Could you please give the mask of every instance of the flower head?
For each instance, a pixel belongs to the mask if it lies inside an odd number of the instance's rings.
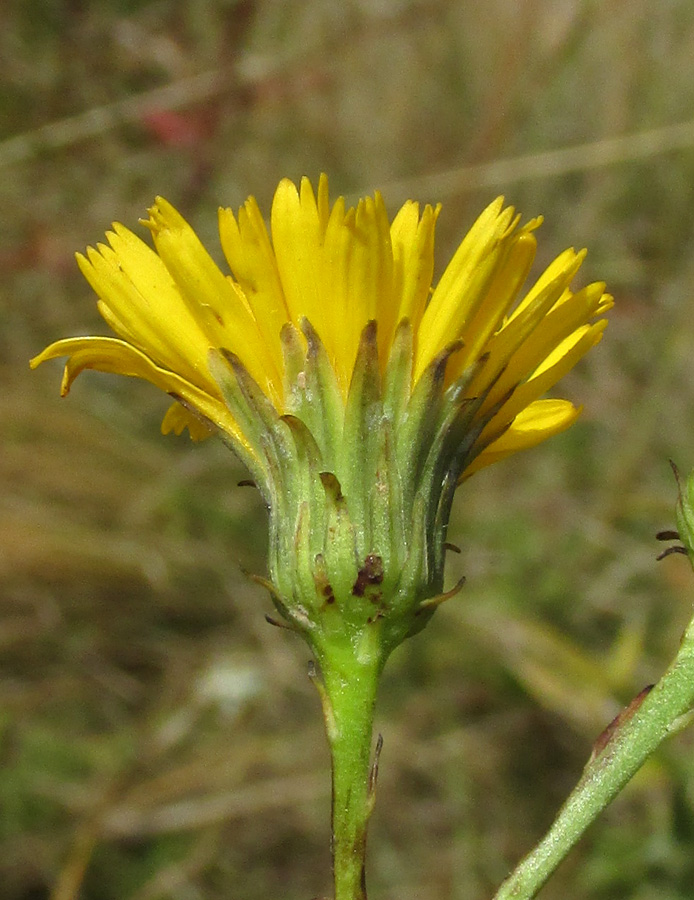
[[[271,510],[271,573],[275,598],[282,611],[305,633],[317,629],[323,607],[339,608],[342,632],[391,618],[392,609],[406,610],[399,624],[382,625],[389,646],[416,628],[415,619],[441,595],[445,530],[455,485],[475,470],[564,430],[579,412],[568,400],[540,399],[601,337],[611,299],[599,282],[572,293],[570,285],[586,254],[568,249],[557,258],[523,296],[521,292],[535,257],[537,218],[525,223],[499,197],[480,215],[432,291],[434,231],[439,209],[407,201],[391,222],[379,193],[347,209],[343,197],[330,205],[327,177],[321,176],[316,193],[307,179],[281,182],[274,197],[269,233],[255,199],[249,198],[236,216],[228,208],[218,211],[221,243],[231,274],[221,272],[183,217],[164,199],[157,199],[145,224],[152,233],[155,250],[118,223],[102,244],[77,257],[80,268],[98,295],[99,311],[118,337],[80,337],[54,342],[31,363],[67,355],[61,393],[87,368],[141,377],[175,398],[161,425],[164,432],[188,429],[195,440],[219,431],[250,469]],[[327,613],[320,622],[321,635],[337,628]]]

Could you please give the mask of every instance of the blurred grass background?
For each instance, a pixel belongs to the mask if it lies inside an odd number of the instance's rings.
[[[542,447],[478,475],[459,492],[450,537],[463,548],[449,575],[469,577],[463,595],[440,610],[426,632],[399,649],[386,671],[377,718],[385,739],[377,805],[370,832],[370,892],[375,900],[485,900],[540,835],[579,776],[594,739],[622,705],[664,670],[691,611],[692,574],[678,556],[656,565],[655,531],[673,525],[674,486],[667,460],[694,466],[693,178],[694,174],[694,6],[688,1],[509,0],[181,0],[7,0],[0,12],[0,206],[2,445],[0,452],[0,897],[10,900],[266,900],[302,900],[329,893],[329,766],[318,702],[306,677],[306,648],[263,621],[270,602],[239,570],[263,571],[265,515],[255,492],[235,486],[244,473],[219,443],[196,444],[158,434],[166,399],[145,384],[88,373],[60,403],[58,364],[29,374],[27,360],[52,339],[105,329],[72,257],[118,219],[132,227],[158,192],[177,204],[210,246],[216,246],[216,209],[255,194],[266,211],[279,177],[329,172],[334,194],[382,190],[393,212],[406,196],[445,203],[437,236],[442,265],[482,206],[501,191],[528,216],[543,213],[539,266],[571,244],[590,248],[582,279],[605,279],[618,300],[605,340],[561,386],[561,394],[587,406],[577,427]],[[666,746],[593,828],[542,894],[546,900],[686,900],[694,887],[694,732]]]

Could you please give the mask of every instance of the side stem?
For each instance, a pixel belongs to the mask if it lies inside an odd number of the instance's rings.
[[[332,845],[335,900],[366,900],[365,867],[366,842],[368,821],[373,805],[373,784],[371,751],[374,709],[379,675],[382,667],[379,653],[374,645],[372,654],[362,639],[358,647],[331,647],[329,651],[319,655],[323,681],[316,683],[322,699],[332,763]]]
[[[603,735],[578,784],[563,806],[549,831],[536,847],[525,857],[495,895],[495,900],[531,900],[588,827],[630,779],[664,739],[688,723],[688,714],[694,703],[694,621],[687,628],[676,658],[658,683],[647,693],[640,695]]]

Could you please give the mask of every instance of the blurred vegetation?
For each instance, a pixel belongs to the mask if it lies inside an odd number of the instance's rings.
[[[605,278],[618,301],[605,340],[562,385],[561,393],[587,406],[578,426],[539,449],[478,475],[459,492],[450,537],[463,548],[449,575],[469,577],[463,595],[441,609],[426,632],[399,649],[386,672],[376,724],[385,737],[377,807],[371,830],[370,877],[374,900],[484,900],[550,823],[604,725],[670,660],[691,610],[693,578],[683,557],[656,563],[655,531],[674,525],[674,488],[667,457],[687,471],[694,463],[694,234],[694,6],[686,0],[649,2],[370,0],[7,0],[0,12],[4,88],[0,91],[1,420],[0,491],[0,898],[11,900],[304,899],[329,892],[329,765],[317,700],[306,677],[306,648],[263,621],[270,602],[240,571],[263,571],[265,513],[254,491],[235,486],[244,473],[219,443],[200,445],[158,434],[166,400],[146,385],[90,373],[79,381],[66,402],[57,400],[58,365],[29,374],[27,360],[53,338],[105,329],[71,257],[118,219],[132,226],[158,192],[176,204],[214,247],[217,205],[237,205],[253,192],[266,210],[279,177],[329,172],[334,190],[354,194],[380,187],[394,211],[405,196],[444,202],[437,249],[442,264],[483,204],[501,191],[528,216],[544,213],[539,265],[571,244],[590,248],[583,279]],[[686,900],[694,883],[694,733],[683,733],[658,754],[589,833],[541,896],[547,900]],[[539,154],[574,147],[580,151],[549,166]]]

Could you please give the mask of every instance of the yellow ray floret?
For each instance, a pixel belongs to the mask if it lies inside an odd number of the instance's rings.
[[[186,426],[197,439],[218,428],[250,453],[250,445],[229,409],[210,369],[210,352],[224,349],[235,356],[280,414],[287,411],[281,332],[287,322],[299,329],[306,319],[321,339],[344,401],[347,397],[361,335],[368,321],[377,321],[378,358],[384,372],[399,322],[408,318],[415,338],[411,389],[436,357],[457,341],[461,348],[450,357],[446,374],[448,384],[475,366],[466,389],[471,399],[480,398],[476,458],[464,474],[537,443],[569,426],[579,412],[568,401],[540,399],[601,337],[611,299],[600,282],[573,293],[570,287],[585,255],[569,249],[560,255],[522,297],[521,292],[535,258],[538,218],[521,225],[519,216],[499,198],[487,207],[469,231],[433,291],[434,233],[439,208],[407,201],[391,222],[378,192],[348,209],[342,197],[330,205],[327,177],[321,175],[316,193],[307,178],[298,187],[286,178],[278,186],[271,209],[269,230],[254,198],[247,200],[236,216],[230,209],[219,210],[219,230],[229,275],[220,270],[190,226],[168,202],[158,197],[146,221],[155,249],[118,223],[102,243],[78,256],[78,265],[98,296],[99,311],[119,338],[87,337],[57,341],[32,360],[32,367],[52,357],[67,356],[62,393],[85,367],[143,378],[175,397],[165,417],[162,430],[180,433]]]

